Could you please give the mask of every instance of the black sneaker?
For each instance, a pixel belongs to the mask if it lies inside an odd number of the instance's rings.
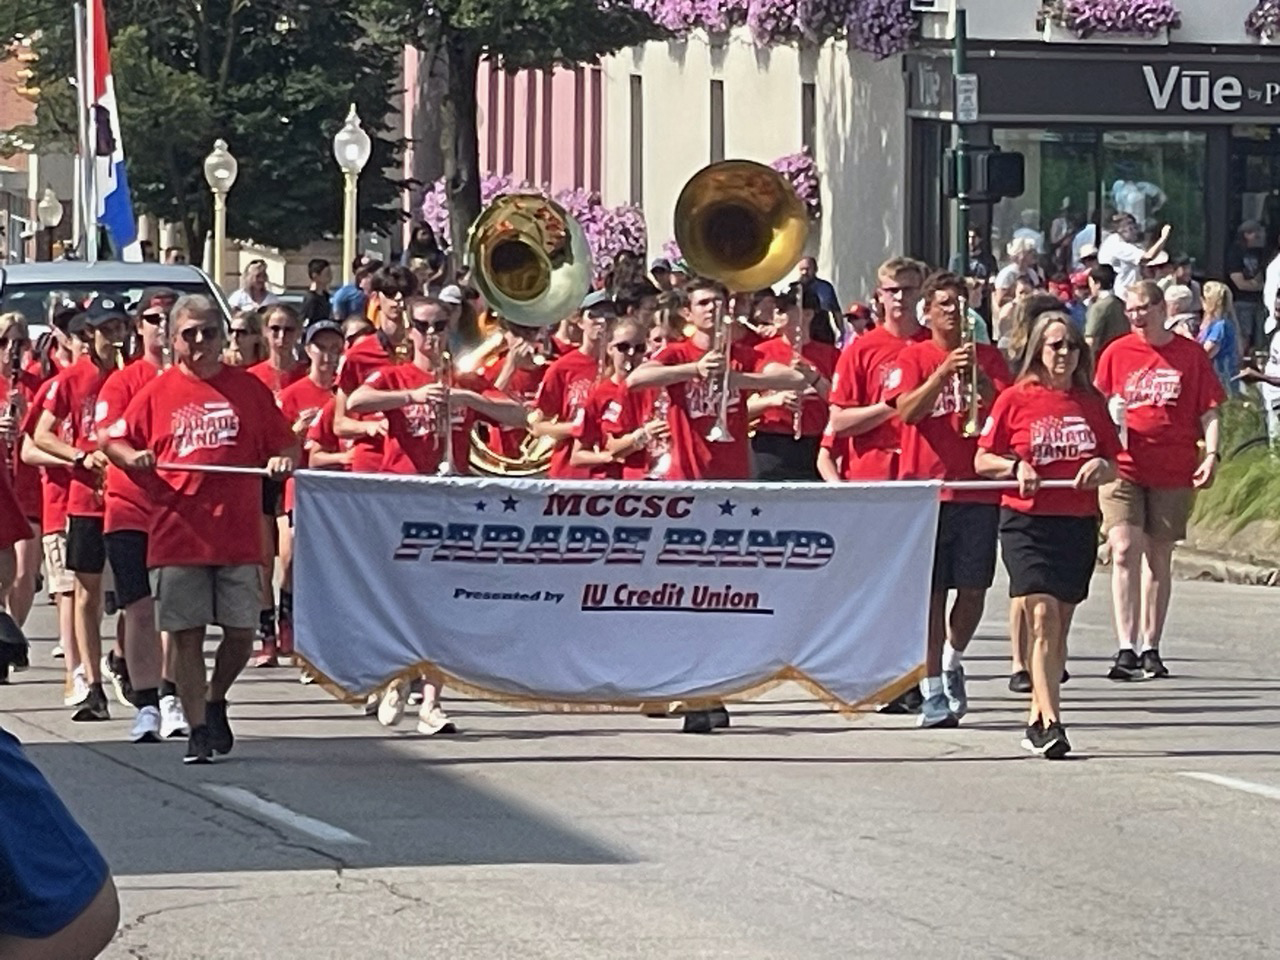
[[[1060,722],[1054,722],[1045,729],[1043,741],[1043,747],[1039,752],[1047,759],[1055,760],[1064,758],[1069,752],[1071,748],[1064,729]]]
[[[1064,667],[1061,677],[1060,684],[1066,684],[1071,678],[1069,671]]]
[[[183,759],[184,764],[208,764],[213,762],[213,752],[210,747],[209,727],[206,725],[191,728],[188,738],[188,746],[186,754]]]
[[[685,714],[682,731],[686,733],[711,733],[714,729],[710,711],[694,711]]]
[[[1127,648],[1119,651],[1116,655],[1107,675],[1108,679],[1115,681],[1129,681],[1141,678],[1143,674],[1136,653],[1131,649]]]
[[[206,721],[208,742],[211,750],[217,754],[229,754],[234,744],[234,737],[227,718],[227,701],[211,701],[206,704]]]
[[[104,615],[108,617],[116,615],[120,610],[115,592],[111,590],[104,591],[103,604]]]
[[[90,691],[86,699],[76,710],[72,717],[73,722],[85,722],[108,721],[110,717],[107,700],[100,683],[91,686]]]
[[[919,690],[918,686],[913,686],[893,700],[879,707],[877,712],[884,714],[901,715],[918,713],[923,702],[923,697]]]
[[[722,705],[713,708],[708,712],[711,724],[714,729],[728,728],[730,725],[730,718],[729,711]]]
[[[1158,650],[1154,649],[1149,649],[1142,652],[1139,659],[1140,668],[1143,675],[1149,679],[1168,678],[1169,671],[1163,662]]]
[[[1023,748],[1036,755],[1041,754],[1045,741],[1046,729],[1038,722],[1027,727],[1021,744]]]
[[[1027,670],[1020,670],[1011,674],[1008,683],[1008,689],[1012,692],[1024,694],[1031,692],[1033,687],[1030,675]]]

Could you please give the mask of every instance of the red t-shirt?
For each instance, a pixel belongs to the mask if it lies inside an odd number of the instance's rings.
[[[1004,391],[996,400],[979,439],[979,448],[998,455],[1015,456],[1031,465],[1043,480],[1072,480],[1086,462],[1098,456],[1113,461],[1120,450],[1119,438],[1107,412],[1105,401],[1096,391],[1050,389],[1035,382],[1024,382]],[[1097,490],[1041,489],[1032,498],[1021,498],[1016,488],[1002,492],[1000,505],[1019,512],[1038,515],[1088,516],[1098,513]]]
[[[490,392],[496,395],[509,397],[531,410],[548,366],[537,366],[532,368],[516,367],[504,390],[498,392],[496,384],[505,362],[505,351],[493,357],[474,374],[477,383],[483,383],[483,389],[476,387],[479,392]],[[487,434],[487,445],[496,452],[508,457],[520,457],[521,446],[529,435],[527,429],[520,427],[503,427],[490,423],[486,428]]]
[[[113,465],[108,465],[104,498],[104,532],[129,531],[148,531],[151,525],[157,489],[154,476],[143,472],[123,470]],[[161,375],[160,367],[144,357],[120,370],[112,372],[105,380],[99,392],[95,412],[95,435],[105,440],[107,430],[122,418],[130,402],[148,384]]]
[[[885,384],[901,352],[910,344],[930,339],[929,330],[920,329],[910,338],[898,337],[882,327],[876,327],[857,338],[842,351],[837,362],[829,398],[830,406],[848,408],[871,406],[885,401]],[[898,474],[898,459],[901,450],[900,421],[895,414],[874,429],[858,435],[835,438],[845,441],[842,477],[847,480],[881,481],[895,479]]]
[[[41,485],[41,521],[42,535],[64,533],[66,528],[67,504],[71,479],[71,468],[45,467],[39,468]],[[38,389],[21,427],[22,434],[26,437],[33,436],[37,422],[43,410],[54,380],[50,379],[44,381]],[[70,430],[65,421],[56,425],[55,433],[65,440]]]
[[[276,395],[277,404],[302,445],[300,465],[307,466],[310,447],[303,440],[327,403],[332,404],[335,389],[318,386],[308,375],[303,378],[286,387]],[[283,505],[286,512],[291,512],[294,501],[293,490],[294,480],[289,476],[284,483]],[[332,412],[329,424],[332,430]]]
[[[20,456],[21,422],[12,451],[12,462],[7,463],[7,472],[12,480],[12,487],[23,517],[37,521],[41,519],[42,503],[40,469],[23,463]],[[24,408],[28,413],[35,404],[35,398],[44,383],[39,373],[28,368],[20,371],[16,379],[16,390],[21,395]],[[5,378],[1,381],[6,396],[15,387]],[[22,422],[26,419],[25,412]]]
[[[801,436],[819,436],[824,431],[828,417],[828,402],[815,393],[808,393],[803,400],[801,418]],[[836,348],[827,344],[811,341],[802,345],[801,356],[829,381],[833,377],[839,354]],[[781,337],[761,339],[755,348],[758,358],[757,372],[761,372],[766,365],[774,363],[789,367],[792,361],[792,345]],[[787,409],[772,407],[763,412],[756,427],[757,432],[793,435],[793,413]]]
[[[111,371],[102,369],[86,355],[54,377],[43,407],[66,425],[65,441],[87,453],[97,450],[95,416],[98,392]],[[66,512],[71,516],[101,517],[104,513],[104,504],[97,474],[84,468],[73,469]]]
[[[903,423],[901,427],[901,452],[898,479],[979,480],[974,468],[978,437],[965,438],[962,432],[967,416],[967,400],[961,378],[954,373],[942,388],[928,417],[914,425]],[[912,344],[902,351],[887,378],[884,389],[885,400],[896,406],[899,398],[921,386],[945,360],[949,353],[930,339]],[[993,345],[977,344],[977,362],[998,393],[1009,387],[1011,378],[1003,355]],[[951,491],[943,489],[941,499],[961,502],[996,503],[1000,496],[999,491]],[[986,407],[979,407],[979,424],[984,421],[989,412]]]
[[[1202,437],[1201,416],[1225,401],[1225,393],[1202,346],[1179,335],[1163,346],[1154,347],[1137,334],[1129,333],[1110,343],[1100,359],[1094,382],[1106,397],[1121,396],[1126,401],[1127,448],[1118,455],[1119,475],[1140,486],[1159,488],[1189,488],[1199,463],[1198,443]]]
[[[294,434],[265,385],[241,368],[224,366],[210,380],[199,380],[176,366],[165,371],[132,399],[123,418],[107,430],[108,439],[123,439],[137,449],[151,449],[161,463],[259,467],[294,444]],[[157,469],[157,495],[148,544],[148,567],[258,565],[264,561],[261,533],[261,481],[260,477]]]
[[[385,412],[388,422],[388,433],[384,447],[383,472],[403,474],[434,474],[441,463],[442,448],[436,439],[438,405],[412,403]],[[401,364],[376,370],[365,382],[377,390],[411,390],[436,382],[436,378],[411,364]],[[474,417],[470,409],[459,404],[451,404],[450,439],[455,470],[460,474],[469,473],[469,438]]]
[[[282,371],[273,366],[268,359],[248,367],[248,372],[256,377],[268,387],[274,396],[278,397],[284,389],[307,377],[309,369],[309,363],[301,362],[292,368]]]
[[[337,453],[351,449],[352,441],[337,436],[334,423],[336,410],[336,401],[331,397],[323,406],[307,431],[304,443],[305,452],[309,461],[311,453],[317,450],[330,453]],[[347,470],[346,466],[338,467],[327,468]]]
[[[596,383],[587,398],[581,414],[575,425],[574,438],[580,441],[584,449],[604,451],[608,440],[636,431],[647,421],[646,412],[652,403],[652,390],[629,391],[624,384],[608,379]],[[623,460],[589,468],[590,479],[645,479],[649,468],[649,452],[643,447],[630,454]]]
[[[375,333],[361,338],[347,348],[337,371],[337,389],[349,398],[358,386],[365,382],[374,371],[394,362],[393,353]],[[353,455],[351,467],[352,472],[378,472],[381,468],[383,457],[384,437],[359,437],[352,440]],[[385,414],[379,413],[351,414],[350,418],[361,421],[380,421],[385,419]]]
[[[666,386],[669,401],[667,420],[670,430],[671,468],[666,478],[674,480],[740,480],[750,478],[750,461],[745,391],[731,391],[728,400],[726,421],[731,440],[713,443],[706,440],[706,435],[717,420],[719,405],[715,384],[698,378]],[[667,344],[653,359],[667,367],[694,363],[709,351],[688,340]],[[734,342],[730,354],[730,369],[741,372],[754,372],[759,365],[755,349]]]
[[[546,420],[555,420],[562,424],[574,424],[580,415],[588,395],[597,381],[599,374],[599,361],[576,350],[560,357],[551,364],[542,380],[534,401],[535,406]],[[553,449],[547,476],[556,479],[584,479],[590,477],[590,469],[583,467],[575,467],[570,464],[573,441],[572,437],[559,441]]]

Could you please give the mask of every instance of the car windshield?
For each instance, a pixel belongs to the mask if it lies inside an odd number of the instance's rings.
[[[135,281],[103,282],[88,284],[25,283],[9,280],[0,291],[0,314],[15,311],[23,315],[30,326],[46,326],[50,317],[52,307],[71,301],[82,304],[95,297],[108,295],[123,300],[131,310],[147,285]],[[192,293],[210,295],[211,291],[207,284],[197,279],[189,281],[163,284],[181,295]]]

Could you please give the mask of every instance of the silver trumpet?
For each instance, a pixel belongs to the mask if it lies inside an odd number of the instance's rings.
[[[436,411],[435,428],[437,445],[441,452],[440,461],[436,471],[437,476],[453,476],[459,474],[454,461],[452,437],[452,410],[450,388],[452,357],[449,351],[442,347],[437,353],[437,360],[434,373],[437,381],[443,385],[445,394]]]

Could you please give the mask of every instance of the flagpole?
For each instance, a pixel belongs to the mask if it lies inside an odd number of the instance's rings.
[[[85,8],[81,2],[74,2],[73,10],[76,56],[77,117],[78,148],[76,162],[76,195],[74,249],[91,262],[96,259],[96,242],[90,255],[89,237],[94,233],[91,227],[95,219],[91,203],[92,191],[89,185],[92,178],[92,167],[90,162],[87,111],[89,99],[87,59],[88,51]]]
[[[81,21],[84,28],[83,37],[86,80],[82,104],[85,120],[84,156],[86,219],[85,224],[86,246],[86,260],[90,263],[96,263],[99,257],[99,243],[96,138],[95,120],[93,110],[97,98],[96,83],[97,73],[95,59],[96,35],[97,24],[89,22],[83,6],[76,4],[81,11]]]

